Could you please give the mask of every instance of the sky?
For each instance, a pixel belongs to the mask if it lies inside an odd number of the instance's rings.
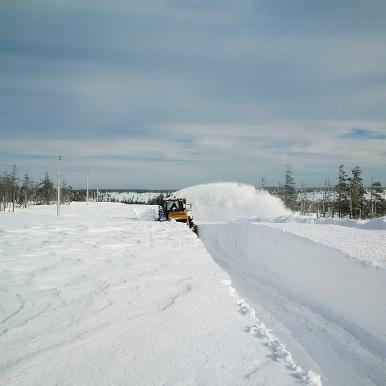
[[[235,181],[257,184],[263,175],[268,187],[282,183],[286,164],[292,165],[297,183],[308,186],[323,185],[326,178],[335,183],[339,164],[344,163],[348,172],[357,164],[362,167],[366,181],[373,179],[386,182],[386,2],[382,0],[351,1],[265,0],[1,0],[0,5],[0,172],[16,164],[20,175],[26,172],[38,180],[46,171],[55,178],[57,156],[62,155],[63,180],[76,187],[84,186],[88,172],[91,187],[168,189],[215,181]]]

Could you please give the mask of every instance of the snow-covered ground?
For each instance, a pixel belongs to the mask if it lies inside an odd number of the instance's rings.
[[[95,204],[74,203],[62,208],[62,217],[56,218],[56,207],[33,207],[13,213],[0,213],[0,385],[7,385],[291,385],[318,380],[312,372],[305,372],[295,365],[288,352],[266,328],[253,317],[253,312],[244,302],[240,301],[230,286],[229,276],[212,260],[202,243],[184,224],[153,222],[153,207],[105,203]]]
[[[302,365],[315,370],[321,375],[323,385],[384,385],[386,380],[386,303],[384,299],[386,292],[386,271],[373,266],[360,264],[357,259],[349,257],[338,250],[330,248],[291,233],[272,228],[264,223],[258,224],[240,223],[201,225],[199,229],[200,236],[214,258],[231,276],[233,285],[255,309],[258,317],[269,326],[282,342],[286,343],[296,361]],[[335,233],[335,239],[339,239],[338,232],[344,228],[339,226]]]
[[[220,213],[210,221],[205,216],[205,208],[201,205],[199,214],[204,213],[200,220],[199,235],[216,261],[230,274],[234,286],[254,310],[258,319],[271,328],[273,333],[286,345],[299,365],[314,369],[319,373],[324,386],[386,385],[386,305],[384,298],[386,291],[386,238],[385,219],[366,221],[327,220],[302,217],[291,215],[272,219],[269,209],[273,202],[271,198],[266,198],[256,193],[254,200],[249,192],[243,200],[245,189],[241,186],[238,193],[228,194],[226,188],[239,189],[234,185],[222,184],[221,189],[211,184],[194,190],[194,197],[210,192],[210,213]],[[251,213],[251,220],[232,211],[243,201],[244,206],[240,214]],[[238,197],[236,204],[226,199],[234,195]]]
[[[288,223],[271,223],[263,223],[272,228],[279,229],[311,240],[315,242],[335,249],[341,251],[348,256],[367,264],[371,264],[386,269],[386,230],[382,229],[376,229],[372,230],[355,227],[346,226],[324,223],[318,223],[312,224],[292,222]]]
[[[0,215],[0,385],[48,384],[71,385],[83,384],[264,385],[304,384],[331,386],[386,385],[386,218],[367,221],[320,219],[297,216],[285,209],[281,201],[250,186],[233,183],[218,183],[188,188],[175,194],[191,201],[194,218],[199,225],[200,240],[183,224],[154,222],[156,207],[105,203],[87,205],[78,203],[62,208],[62,217],[55,218],[55,207],[37,207]]]

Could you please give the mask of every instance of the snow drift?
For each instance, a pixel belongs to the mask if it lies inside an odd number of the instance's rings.
[[[262,190],[256,190],[255,186],[231,182],[224,182],[220,183],[215,183],[199,185],[187,188],[179,191],[174,194],[178,197],[185,197],[192,205],[194,216],[196,222],[228,222],[251,218],[268,219],[272,219],[281,216],[291,215],[291,211],[285,208],[281,200]]]
[[[231,223],[229,224],[205,224],[200,227],[200,238],[216,261],[230,274],[234,288],[254,307],[258,310],[258,315],[269,321],[277,337],[289,344],[291,352],[299,363],[317,370],[322,377],[323,385],[357,386],[378,385],[385,385],[386,373],[386,364],[384,360],[386,349],[386,304],[383,297],[386,292],[386,270],[361,264],[340,251],[327,247],[290,233],[268,227],[262,224],[244,223]]]
[[[367,220],[361,220],[345,218],[338,218],[322,217],[318,218],[306,216],[294,215],[284,216],[278,217],[273,220],[274,223],[297,223],[301,224],[334,225],[346,227],[350,228],[354,228],[370,230],[386,230],[386,216],[378,218]],[[262,220],[259,219],[250,219],[257,222]]]

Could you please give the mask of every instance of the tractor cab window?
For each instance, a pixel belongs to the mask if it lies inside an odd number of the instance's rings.
[[[184,211],[183,204],[181,201],[167,201],[166,204],[167,211]]]

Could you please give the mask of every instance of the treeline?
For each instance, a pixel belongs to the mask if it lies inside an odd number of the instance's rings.
[[[299,212],[305,216],[315,212],[318,217],[333,217],[359,219],[367,219],[386,215],[386,200],[385,189],[379,181],[373,181],[369,187],[364,186],[361,166],[355,166],[348,175],[343,164],[339,166],[336,184],[332,185],[325,180],[325,187],[318,192],[311,192],[303,186],[299,189],[296,185],[294,169],[288,164],[285,173],[285,184],[277,187],[272,193],[280,197],[283,201],[286,207]],[[57,189],[47,172],[39,182],[35,182],[26,174],[20,179],[15,165],[0,175],[0,211],[14,211],[16,207],[26,207],[32,204],[38,205],[55,203],[57,198]],[[73,201],[86,201],[86,190],[75,190],[63,182],[61,186],[61,203],[64,204]],[[121,202],[131,204],[159,204],[167,193],[161,193],[146,200],[127,199]],[[98,201],[97,192],[89,190],[89,201]],[[108,198],[103,200],[114,202],[116,200],[108,194]],[[264,177],[260,186],[264,189]]]
[[[141,198],[135,198],[135,195],[133,198],[129,198],[123,199],[114,196],[109,193],[104,193],[100,194],[99,200],[101,201],[108,202],[118,202],[126,204],[147,205],[160,205],[163,201],[164,197],[165,197],[173,193],[172,190],[171,192],[165,193],[160,193],[154,196],[149,196],[149,197],[145,199]]]
[[[125,198],[119,197],[119,192],[114,191],[110,192],[99,192],[95,189],[89,189],[89,201],[96,202],[106,202],[119,203],[141,205],[160,205],[165,197],[173,193],[173,190],[167,193],[161,192],[157,194],[150,196],[146,197],[134,196],[129,198]],[[72,201],[86,201],[87,197],[87,191],[84,189],[77,189],[72,191]],[[122,193],[127,193],[127,191],[122,190]],[[141,192],[146,194],[146,191]],[[153,190],[151,193],[155,193]],[[134,191],[133,193],[138,193]],[[118,193],[118,195],[115,194]]]
[[[291,166],[287,165],[285,176],[285,182],[284,186],[279,186],[275,193],[282,199],[286,207],[298,211],[305,216],[311,213],[316,213],[318,217],[333,217],[357,219],[367,219],[386,215],[386,210],[385,189],[379,181],[373,181],[369,187],[364,186],[361,166],[356,166],[351,171],[351,175],[347,174],[342,163],[338,169],[337,183],[331,187],[329,182],[325,181],[325,186],[320,191],[317,197],[309,195],[304,186],[297,189],[293,170]]]
[[[41,205],[56,202],[57,196],[57,189],[47,172],[45,175],[39,182],[35,182],[26,174],[21,178],[18,177],[17,169],[15,165],[9,170],[4,172],[0,177],[0,211],[14,211],[16,207],[27,207],[31,204]],[[72,187],[63,183],[61,189],[61,203],[63,204],[71,202],[73,197]]]
[[[122,203],[127,204],[146,205],[161,205],[163,201],[164,197],[164,195],[165,194],[161,193],[160,194],[154,197],[149,197],[146,201],[134,199],[129,199],[121,201]],[[114,202],[114,199],[112,199],[112,202]]]

